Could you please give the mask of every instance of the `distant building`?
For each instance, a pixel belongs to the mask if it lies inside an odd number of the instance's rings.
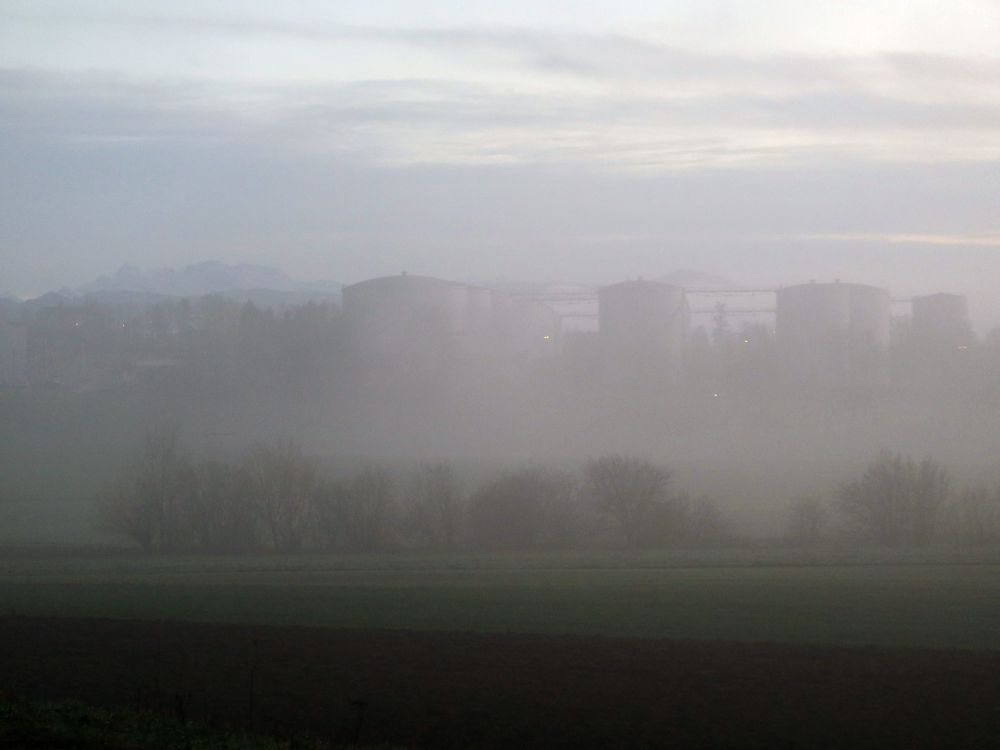
[[[460,362],[535,358],[553,350],[559,336],[559,318],[549,306],[539,301],[515,299],[503,292],[430,277],[404,274],[365,281],[343,288],[343,313],[362,363],[367,366],[407,367],[412,373],[429,375]]]
[[[889,385],[890,375],[889,345],[890,323],[890,298],[887,290],[866,285],[836,282],[821,284],[813,283],[782,288],[777,291],[776,338],[782,376],[785,384],[819,387],[881,387]]]
[[[512,350],[515,357],[528,360],[551,357],[560,351],[562,319],[551,306],[537,299],[515,300],[511,308]]]
[[[684,292],[681,288],[657,281],[634,280],[603,287],[598,294],[598,321],[599,335],[606,366],[613,376],[652,378],[672,384],[679,379],[682,353],[687,338],[690,319],[690,313]]]

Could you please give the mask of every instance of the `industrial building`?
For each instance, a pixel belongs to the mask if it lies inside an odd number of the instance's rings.
[[[787,384],[827,387],[881,387],[889,385],[890,375],[889,341],[890,329],[890,298],[887,290],[866,285],[836,282],[821,284],[813,283],[782,288],[777,291],[776,320],[776,343],[778,348],[782,377]]]
[[[600,288],[598,295],[598,327],[600,340],[607,367],[621,375],[640,374],[661,377],[668,383],[676,382],[679,376],[683,350],[688,334],[690,314],[683,288],[657,281],[632,280]]]
[[[689,291],[667,282],[637,279],[609,285],[588,294],[596,305],[597,333],[574,344],[573,360],[597,362],[606,376],[668,387],[679,383],[689,345],[691,314],[688,295],[775,295],[775,305],[769,309],[757,305],[733,312],[774,316],[774,354],[755,367],[766,374],[767,382],[810,388],[881,388],[890,385],[890,336],[891,302],[888,290],[858,283],[810,283],[774,289],[726,289]],[[464,362],[493,364],[499,369],[562,353],[562,317],[551,303],[568,295],[522,295],[429,277],[404,275],[367,280],[343,289],[343,313],[363,364],[406,368],[406,372],[429,375]],[[913,299],[913,340],[967,349],[973,338],[964,295],[938,294]],[[570,300],[578,307],[585,294],[574,289]],[[713,309],[725,313],[730,309],[720,304]]]
[[[415,349],[424,350],[437,347],[454,348],[458,339],[466,334],[466,289],[463,285],[429,277],[402,275],[369,280],[343,288],[343,304],[344,316],[361,351],[367,355],[376,358]]]
[[[376,278],[345,287],[343,291],[343,312],[359,354],[366,363],[405,364],[420,370],[463,361],[529,359],[554,353],[559,341],[560,318],[549,306],[539,300],[515,298],[506,292],[429,277],[402,274],[398,276]]]

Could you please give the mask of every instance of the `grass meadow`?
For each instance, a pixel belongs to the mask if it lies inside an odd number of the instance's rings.
[[[595,635],[801,643],[1000,649],[1000,562],[986,558],[848,553],[806,556],[774,550],[768,553],[502,555],[458,557],[422,556],[350,557],[147,557],[129,554],[67,557],[20,554],[0,559],[0,613],[30,616],[65,616],[360,628]]]

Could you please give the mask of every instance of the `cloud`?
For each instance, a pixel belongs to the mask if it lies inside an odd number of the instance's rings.
[[[838,233],[814,234],[779,235],[780,240],[858,243],[869,243],[899,245],[910,245],[934,247],[969,248],[989,248],[1000,249],[1000,233],[953,234],[872,232],[842,232]]]
[[[706,268],[740,280],[789,283],[813,277],[856,278],[911,289],[966,288],[1000,270],[995,199],[1000,155],[1000,65],[995,58],[890,53],[875,55],[759,55],[699,52],[627,35],[574,33],[522,28],[394,28],[184,17],[67,17],[52,20],[100,39],[89,23],[123,27],[125,37],[159,49],[168,65],[163,74],[130,68],[124,57],[102,73],[77,66],[0,69],[0,260],[12,289],[41,289],[82,282],[125,262],[171,266],[207,258],[281,264],[293,273],[352,280],[403,269],[433,274],[607,281],[640,274],[658,275],[680,267]],[[306,82],[291,65],[286,76],[249,81],[217,75],[215,49],[260,52],[262,64],[279,68],[285,62],[276,49],[334,61]],[[188,38],[208,59],[177,73],[175,40]],[[379,63],[377,73],[350,58],[361,51]]]
[[[854,91],[782,94],[761,93],[676,95],[629,91],[538,93],[517,91],[469,80],[397,79],[291,86],[251,86],[202,81],[138,82],[116,76],[54,74],[40,71],[0,70],[0,129],[77,143],[178,141],[204,145],[252,142],[271,149],[337,153],[376,163],[579,163],[602,169],[676,169],[817,163],[846,158],[916,163],[1000,158],[1000,103],[924,103]]]
[[[201,75],[152,77],[131,72],[123,59],[117,72],[105,75],[10,69],[0,75],[0,128],[87,143],[178,139],[190,142],[254,141],[274,148],[349,154],[374,163],[409,164],[585,163],[600,169],[651,170],[805,164],[843,159],[908,162],[976,161],[1000,158],[1000,58],[893,52],[873,55],[740,54],[696,51],[626,34],[570,32],[513,26],[398,27],[208,15],[62,12],[45,23],[97,37],[94,27],[127,31],[167,50],[178,39],[197,39],[196,48],[208,56]],[[287,48],[259,47],[260,55],[276,70],[284,64],[281,50],[320,49],[329,65],[310,68],[313,77],[329,69],[328,80],[295,81],[296,66],[288,67],[288,80],[241,82],[212,79],[212,51],[232,40],[293,41]],[[378,68],[378,77],[367,79],[365,63],[351,64],[356,46],[365,47]],[[415,49],[441,60],[437,67],[406,53]]]
[[[562,31],[520,26],[440,26],[410,27],[370,26],[315,20],[308,21],[242,16],[125,13],[107,14],[63,11],[45,22],[66,27],[94,26],[143,30],[145,34],[162,35],[178,32],[193,36],[245,39],[279,39],[324,45],[348,43],[417,48],[473,63],[488,61],[508,66],[512,63],[544,75],[566,75],[609,81],[681,82],[689,81],[741,86],[749,82],[783,88],[792,87],[819,90],[849,86],[893,85],[914,88],[952,84],[1000,92],[1000,57],[946,55],[941,53],[888,51],[875,54],[743,54],[703,51],[622,33]]]

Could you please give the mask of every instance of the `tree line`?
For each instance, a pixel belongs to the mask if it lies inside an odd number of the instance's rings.
[[[790,504],[786,520],[785,538],[791,543],[805,545],[847,539],[887,548],[918,548],[945,544],[979,547],[1000,545],[1000,487],[982,486],[957,490],[953,476],[943,464],[930,458],[920,460],[884,450],[869,463],[860,476],[840,484],[828,499],[811,497],[801,498]]]
[[[504,469],[474,487],[467,487],[450,463],[426,463],[404,476],[375,463],[346,476],[332,477],[296,443],[287,439],[252,445],[237,462],[195,460],[183,447],[174,428],[148,432],[137,455],[100,496],[97,509],[103,526],[146,550],[164,552],[197,551],[225,553],[317,549],[354,553],[409,551],[624,549],[698,548],[741,543],[732,524],[707,497],[692,497],[676,487],[671,470],[644,457],[608,454],[585,462],[577,474],[538,465]],[[933,459],[918,460],[885,451],[874,458],[859,476],[839,484],[828,499],[804,497],[788,505],[783,540],[798,547],[844,541],[890,548],[916,548],[947,544],[974,546],[1000,545],[1000,487],[957,490],[949,470]]]
[[[503,470],[470,490],[449,463],[428,463],[402,478],[380,465],[370,465],[346,477],[327,477],[318,461],[288,439],[253,445],[237,463],[195,459],[181,446],[176,429],[158,429],[147,434],[136,457],[98,498],[98,512],[103,526],[146,550],[164,552],[197,551],[232,553],[268,550],[282,552],[316,549],[361,553],[407,550],[452,552],[466,550],[549,550],[595,548],[653,548],[719,545],[731,538],[731,526],[708,498],[695,498],[676,490],[671,471],[647,459],[610,454],[587,462],[580,476],[536,465]]]

